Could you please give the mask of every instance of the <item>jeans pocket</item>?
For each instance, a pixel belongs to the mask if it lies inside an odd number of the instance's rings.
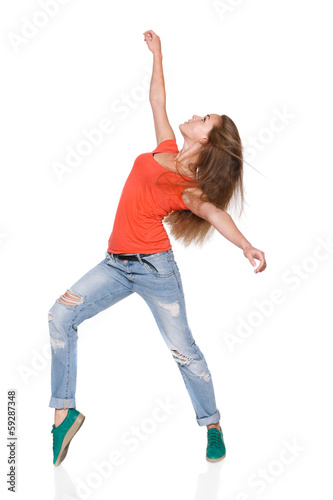
[[[115,261],[114,257],[112,254],[111,256],[109,252],[107,252],[106,251],[105,256],[104,262],[109,265],[114,265]]]
[[[176,279],[179,290],[182,296],[184,297],[184,293],[181,276],[177,263],[173,258],[170,262],[171,262],[171,266],[172,266],[174,270],[174,274]]]
[[[151,258],[147,257],[142,258],[144,267],[148,272],[160,278],[166,278],[170,277],[174,275],[174,271],[172,266],[167,259],[161,259]]]

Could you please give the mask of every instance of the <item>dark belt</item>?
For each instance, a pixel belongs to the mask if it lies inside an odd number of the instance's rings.
[[[137,256],[138,255],[133,254],[133,255],[113,254],[113,255],[122,260],[130,260],[130,261],[134,260],[138,261],[139,260]],[[154,254],[139,254],[141,258],[142,257],[149,256]]]

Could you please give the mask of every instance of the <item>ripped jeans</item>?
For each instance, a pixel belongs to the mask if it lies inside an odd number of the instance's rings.
[[[193,338],[187,319],[184,294],[179,270],[172,249],[146,256],[137,254],[139,261],[121,260],[114,254],[106,252],[103,260],[89,271],[60,296],[49,311],[48,318],[51,348],[51,394],[49,408],[76,408],[75,393],[76,389],[78,325],[135,292],[143,298],[153,314],[160,332],[172,355],[179,369],[194,408],[198,425],[203,426],[219,422],[220,413],[216,406],[212,377],[203,354]]]

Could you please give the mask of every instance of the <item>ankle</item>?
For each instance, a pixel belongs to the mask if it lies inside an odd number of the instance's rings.
[[[220,431],[221,431],[221,427],[219,421],[218,423],[210,424],[206,426],[208,430],[209,429],[212,428],[216,428]]]
[[[55,427],[58,427],[63,421],[66,417],[68,412],[68,409],[55,409],[54,423]]]

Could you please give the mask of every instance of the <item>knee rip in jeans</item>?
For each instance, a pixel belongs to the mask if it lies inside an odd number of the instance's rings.
[[[51,347],[55,349],[60,348],[62,348],[62,350],[65,346],[65,341],[63,340],[57,339],[50,337]]]
[[[175,302],[168,304],[163,304],[160,302],[158,302],[158,304],[168,311],[170,312],[173,317],[179,316],[180,312],[180,309],[179,302]]]
[[[68,306],[75,306],[84,302],[84,298],[80,296],[74,292],[70,290],[68,290],[56,300],[58,301],[58,302]]]
[[[190,358],[185,355],[181,353],[175,348],[172,345],[170,348],[175,359],[180,365],[189,365],[193,360],[193,358]],[[199,375],[200,379],[202,377],[205,382],[209,382],[211,379],[211,377],[209,373],[204,372]]]
[[[204,372],[205,373],[200,374],[200,378],[202,378],[207,382],[209,382],[211,377],[210,376],[210,375]]]
[[[181,353],[179,353],[179,351],[172,346],[170,348],[172,352],[172,354],[177,362],[182,365],[189,365],[192,361],[193,359],[188,357],[185,355]]]

